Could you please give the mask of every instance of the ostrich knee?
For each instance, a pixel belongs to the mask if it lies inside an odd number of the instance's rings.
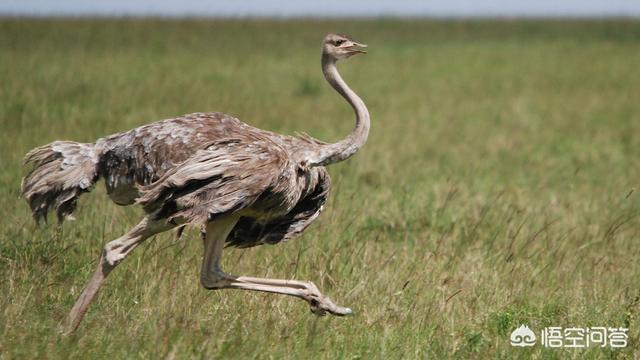
[[[213,272],[208,272],[200,275],[200,282],[203,287],[208,290],[216,290],[226,288],[229,284],[229,276],[220,270],[217,270]]]

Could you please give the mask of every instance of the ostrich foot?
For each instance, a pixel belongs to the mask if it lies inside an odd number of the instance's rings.
[[[347,307],[342,307],[334,304],[330,298],[321,295],[320,297],[315,297],[309,300],[310,308],[311,312],[319,316],[323,316],[328,313],[337,316],[341,316],[352,315],[353,311]]]

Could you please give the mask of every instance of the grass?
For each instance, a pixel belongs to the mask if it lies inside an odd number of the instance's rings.
[[[282,21],[34,20],[0,19],[0,202],[0,358],[325,358],[329,359],[410,358],[632,358],[640,353],[640,262],[640,205],[638,195],[640,139],[640,74],[640,23],[633,21]],[[137,222],[142,211],[110,204],[101,185],[81,199],[76,221],[36,229],[24,201],[18,198],[22,156],[30,149],[57,139],[88,141],[155,120],[196,111],[226,111],[255,126],[286,133],[302,130],[327,141],[342,138],[352,126],[352,112],[322,80],[319,68],[319,43],[325,32],[338,30],[370,45],[370,54],[341,64],[342,74],[368,104],[373,120],[369,142],[353,159],[330,168],[334,183],[332,197],[323,216],[298,240],[285,244],[225,252],[224,268],[235,274],[312,280],[338,303],[356,310],[351,318],[314,317],[300,300],[267,294],[233,291],[208,292],[199,286],[198,274],[202,249],[195,229],[177,242],[167,233],[148,241],[113,272],[76,335],[64,338],[56,331],[90,275],[101,247]],[[509,334],[523,322],[538,332],[545,326],[606,326],[630,328],[628,348],[555,349],[510,347]]]

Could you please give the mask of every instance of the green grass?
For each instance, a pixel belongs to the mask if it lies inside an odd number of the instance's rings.
[[[450,21],[168,21],[146,20],[0,20],[0,294],[0,358],[325,358],[329,359],[458,358],[632,358],[640,353],[640,242],[639,164],[640,135],[640,23],[632,21]],[[335,187],[325,213],[301,238],[286,244],[225,252],[224,269],[235,274],[312,280],[339,304],[352,307],[356,315],[348,318],[314,317],[302,301],[286,297],[229,290],[210,292],[201,288],[197,277],[203,249],[195,229],[177,243],[168,232],[146,242],[113,272],[76,335],[65,338],[56,332],[92,271],[101,247],[137,222],[141,209],[117,207],[106,198],[102,184],[81,199],[76,221],[36,229],[24,201],[18,198],[22,156],[31,148],[59,139],[86,141],[156,120],[196,111],[224,111],[256,126],[290,134],[300,130],[329,141],[343,137],[353,125],[351,109],[323,82],[319,67],[320,40],[327,31],[343,31],[370,45],[370,53],[341,64],[343,76],[368,104],[373,122],[369,142],[353,159],[330,168]],[[629,347],[623,350],[512,348],[507,337],[522,322],[539,332],[544,326],[629,326]]]

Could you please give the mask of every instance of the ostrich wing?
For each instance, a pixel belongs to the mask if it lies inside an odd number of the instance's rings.
[[[325,168],[321,167],[311,169],[310,180],[307,193],[300,199],[292,210],[282,216],[261,221],[259,219],[248,217],[242,217],[238,222],[227,239],[227,245],[243,248],[251,247],[263,244],[275,244],[281,241],[287,241],[300,235],[320,214],[327,199],[330,187],[330,178]]]
[[[267,139],[256,139],[238,138],[219,141],[196,153],[184,162],[170,170],[157,181],[147,186],[140,186],[140,196],[137,202],[143,205],[146,212],[152,214],[156,218],[164,218],[168,220],[201,224],[218,217],[250,207],[260,198],[261,202],[265,202],[263,193],[275,193],[281,185],[282,174],[288,171],[289,164],[286,151],[276,143]]]

